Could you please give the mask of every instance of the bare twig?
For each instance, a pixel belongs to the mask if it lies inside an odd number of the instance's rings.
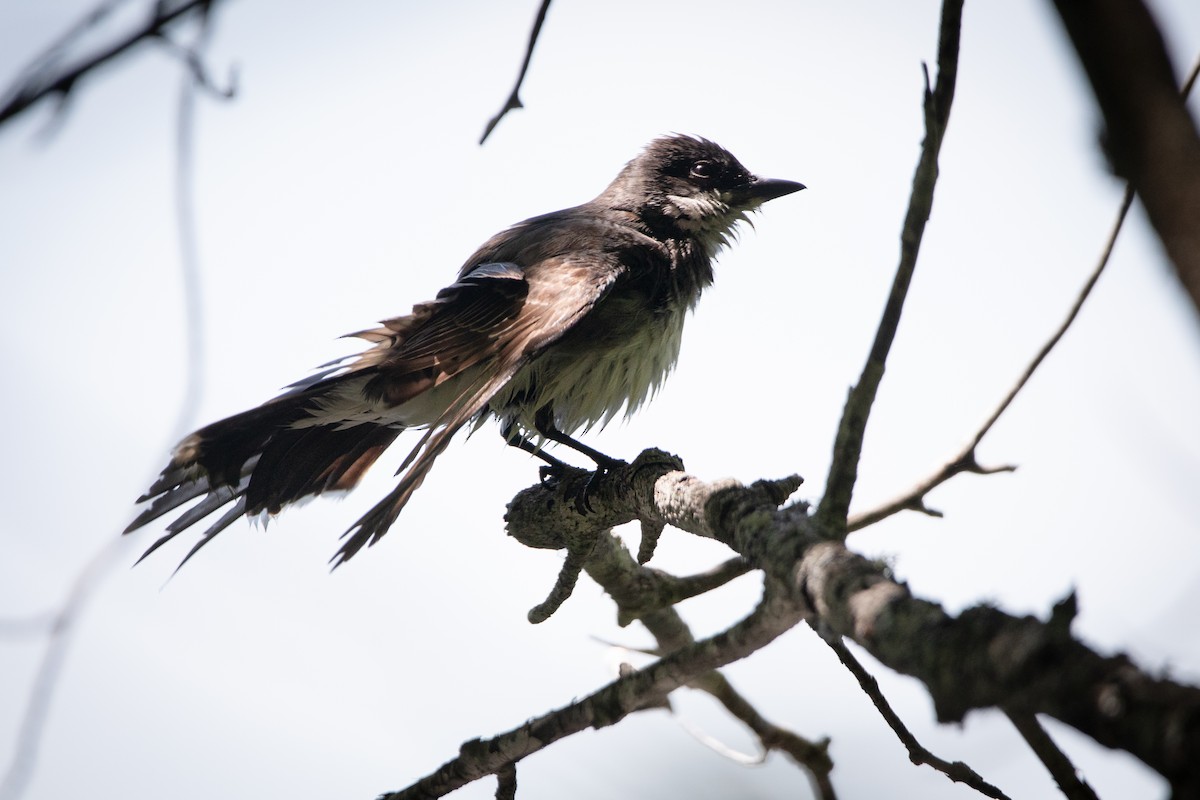
[[[941,513],[926,506],[925,499],[929,492],[956,475],[966,472],[985,474],[1014,470],[1016,466],[982,467],[977,462],[976,450],[979,444],[1024,388],[1035,372],[1074,322],[1108,264],[1134,197],[1134,190],[1131,184],[1126,189],[1115,220],[1099,259],[1064,320],[1035,356],[1016,383],[963,449],[939,469],[906,492],[874,509],[851,517],[847,526],[848,531],[859,530],[901,511],[912,510],[939,517]],[[1180,90],[1181,97],[1185,99],[1189,96],[1200,74],[1200,61],[1198,59]]]
[[[685,600],[713,590],[751,571],[752,567],[747,560],[739,556],[728,560],[704,572],[680,577],[652,568],[646,568],[639,574],[641,578],[637,592],[623,598],[618,604],[618,624],[623,627],[634,621],[651,613],[667,608]]]
[[[924,105],[926,134],[913,180],[913,187],[901,237],[901,257],[874,341],[858,382],[850,391],[836,437],[824,495],[815,516],[818,525],[832,538],[840,538],[847,533],[847,518],[856,478],[865,429],[878,387],[883,376],[887,357],[897,331],[908,288],[911,281],[926,223],[930,215],[938,172],[938,156],[948,121],[955,88],[963,0],[945,0],[942,7],[937,61],[938,71],[936,87],[931,89],[926,69]]]
[[[953,781],[964,783],[984,795],[999,800],[1009,800],[1001,790],[987,782],[964,762],[948,762],[933,754],[919,743],[892,708],[883,695],[876,680],[853,655],[842,641],[841,637],[823,623],[818,623],[818,632],[822,638],[834,651],[842,663],[854,676],[886,722],[907,749],[910,761],[916,765],[926,764],[941,772]]]
[[[662,592],[655,585],[662,580],[684,581],[636,564],[621,542],[611,537],[606,537],[597,543],[596,557],[588,565],[588,573],[613,599],[618,607],[619,621],[637,612],[640,620],[659,644],[653,655],[663,655],[691,645],[694,639],[689,628],[674,608],[665,606],[647,614],[636,610],[656,602]],[[834,765],[828,754],[828,740],[812,741],[767,721],[729,682],[720,672],[714,670],[690,682],[688,686],[709,693],[757,736],[764,752],[778,750],[785,753],[807,772],[817,796],[823,800],[834,800],[836,796],[830,777]],[[744,559],[733,559],[710,573],[720,574],[740,567]]]
[[[1098,800],[1097,795],[1086,781],[1078,772],[1067,756],[1060,750],[1033,714],[1005,710],[1005,713],[1033,751],[1046,767],[1064,795],[1070,800]]]
[[[18,800],[26,790],[36,764],[45,724],[76,624],[91,598],[120,556],[126,552],[128,543],[121,537],[108,538],[75,579],[63,605],[53,616],[49,639],[28,695],[24,711],[17,728],[15,744],[8,766],[0,782],[0,800]]]
[[[523,108],[523,104],[518,95],[529,67],[535,46],[547,12],[550,5],[551,0],[542,0],[530,34],[523,62],[516,82],[509,96],[500,111],[489,120],[478,144],[482,145],[503,117],[510,111]]]
[[[55,627],[57,615],[53,612],[42,612],[27,616],[15,617],[0,617],[0,638],[13,639],[44,636]]]
[[[182,77],[177,118],[175,203],[184,307],[184,327],[186,339],[186,376],[183,399],[177,416],[176,431],[181,436],[191,426],[199,410],[205,358],[202,295],[194,205],[194,166],[195,100],[197,88],[203,88],[220,99],[232,99],[234,91],[232,80],[225,90],[217,89],[209,78],[200,55],[211,35],[211,6],[205,5],[202,11],[200,25],[193,45],[185,47],[170,42],[182,52],[183,59],[189,68]]]
[[[104,64],[120,56],[141,43],[157,38],[174,22],[197,10],[207,16],[210,10],[220,0],[181,0],[177,3],[158,2],[153,5],[153,12],[141,25],[107,47],[82,59],[74,65],[58,70],[54,68],[65,44],[78,36],[81,31],[94,25],[109,13],[115,3],[103,2],[84,22],[73,27],[67,37],[61,38],[44,54],[34,61],[35,68],[25,69],[17,82],[6,91],[0,104],[0,126],[46,97],[57,96],[62,100],[70,95],[82,79]]]
[[[155,4],[155,19],[160,21],[157,27],[138,38],[161,36],[165,24],[192,7],[200,8],[199,27],[195,42],[189,47],[174,45],[188,67],[183,77],[177,123],[176,209],[185,304],[184,320],[187,339],[185,392],[171,439],[175,441],[193,424],[200,398],[203,360],[203,316],[200,304],[199,269],[192,202],[193,147],[195,90],[199,86],[225,98],[232,97],[232,85],[228,91],[217,90],[208,79],[199,54],[211,32],[211,1],[171,9],[169,3]],[[46,719],[76,624],[103,579],[129,544],[125,536],[106,541],[77,577],[65,602],[55,614],[46,616],[53,622],[49,628],[50,640],[37,672],[18,731],[12,759],[0,785],[0,800],[15,800],[22,795],[34,768]],[[104,17],[111,8],[107,4],[88,16],[91,25]],[[63,46],[86,27],[82,23],[56,46]]]
[[[979,474],[990,474],[1015,471],[1016,465],[1004,465],[992,467],[983,467],[977,463],[974,447],[969,447],[952,460],[943,465],[939,470],[923,480],[903,494],[872,510],[851,516],[847,523],[847,532],[853,532],[864,528],[901,511],[909,510],[918,512],[934,517],[943,517],[942,511],[927,506],[925,501],[928,493],[953,477],[964,472]]]
[[[1016,470],[1014,465],[986,468],[978,464],[976,452],[978,445],[1027,384],[1034,373],[1072,325],[1108,263],[1133,199],[1133,189],[1127,188],[1115,222],[1099,261],[1084,285],[1063,322],[1039,351],[1013,387],[975,434],[963,450],[934,473],[903,494],[872,510],[851,517],[847,526],[850,532],[866,527],[903,510],[913,510],[940,517],[941,513],[927,507],[924,501],[928,493],[956,475],[966,472],[985,474]]]
[[[809,774],[816,796],[822,800],[836,800],[836,793],[831,780],[833,763],[828,754],[829,738],[824,738],[815,743],[789,730],[780,727],[764,718],[729,682],[721,672],[713,671],[692,682],[691,686],[709,693],[716,699],[736,718],[743,722],[757,737],[765,753],[774,750],[784,753]]]
[[[497,772],[565,737],[589,728],[605,727],[616,723],[632,712],[661,702],[669,693],[699,676],[756,651],[796,624],[801,617],[777,598],[767,596],[752,614],[726,631],[683,648],[639,670],[629,672],[595,693],[488,740],[473,740],[463,745],[459,756],[404,790],[382,795],[378,800],[410,800],[440,797],[477,779]]]

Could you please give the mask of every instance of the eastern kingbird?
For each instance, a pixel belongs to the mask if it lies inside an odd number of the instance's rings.
[[[338,360],[260,406],[201,428],[176,445],[167,468],[139,501],[150,503],[127,528],[128,533],[202,495],[202,499],[170,524],[144,557],[196,522],[228,505],[183,561],[239,517],[274,513],[307,496],[352,489],[385,449],[407,428],[425,430],[398,470],[398,485],[348,530],[335,566],[382,537],[453,437],[464,426],[495,416],[508,443],[543,457],[552,468],[563,465],[540,448],[548,440],[576,449],[597,463],[597,476],[616,462],[569,436],[607,423],[622,411],[630,415],[654,393],[678,358],[683,321],[713,278],[713,259],[748,212],[768,201],[806,188],[801,183],[755,176],[724,148],[702,138],[672,134],[652,141],[598,197],[582,205],[528,219],[492,237],[465,261],[456,281],[410,313],[352,335],[373,344],[361,354]],[[586,512],[586,493],[577,505]]]

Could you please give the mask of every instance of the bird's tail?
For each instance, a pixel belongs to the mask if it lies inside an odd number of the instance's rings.
[[[201,496],[201,500],[167,525],[167,532],[142,555],[143,559],[187,528],[224,507],[224,514],[212,523],[185,558],[184,563],[217,534],[243,515],[275,514],[285,506],[306,497],[354,488],[366,471],[399,434],[403,428],[371,423],[300,425],[325,395],[341,388],[342,378],[332,378],[309,384],[258,407],[206,426],[187,437],[175,448],[170,464],[138,502],[150,502],[125,530],[127,534]]]

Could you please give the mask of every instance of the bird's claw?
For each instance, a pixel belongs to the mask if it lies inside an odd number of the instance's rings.
[[[598,463],[595,470],[588,479],[574,494],[574,504],[577,512],[581,515],[586,515],[594,512],[595,510],[591,502],[591,495],[598,490],[600,485],[608,473],[620,466],[624,466],[625,462],[618,459],[610,459],[606,461]]]

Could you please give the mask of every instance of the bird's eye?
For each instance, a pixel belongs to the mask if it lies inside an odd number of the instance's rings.
[[[709,160],[698,160],[691,165],[690,172],[691,176],[704,179],[716,177],[719,170],[717,164]]]

